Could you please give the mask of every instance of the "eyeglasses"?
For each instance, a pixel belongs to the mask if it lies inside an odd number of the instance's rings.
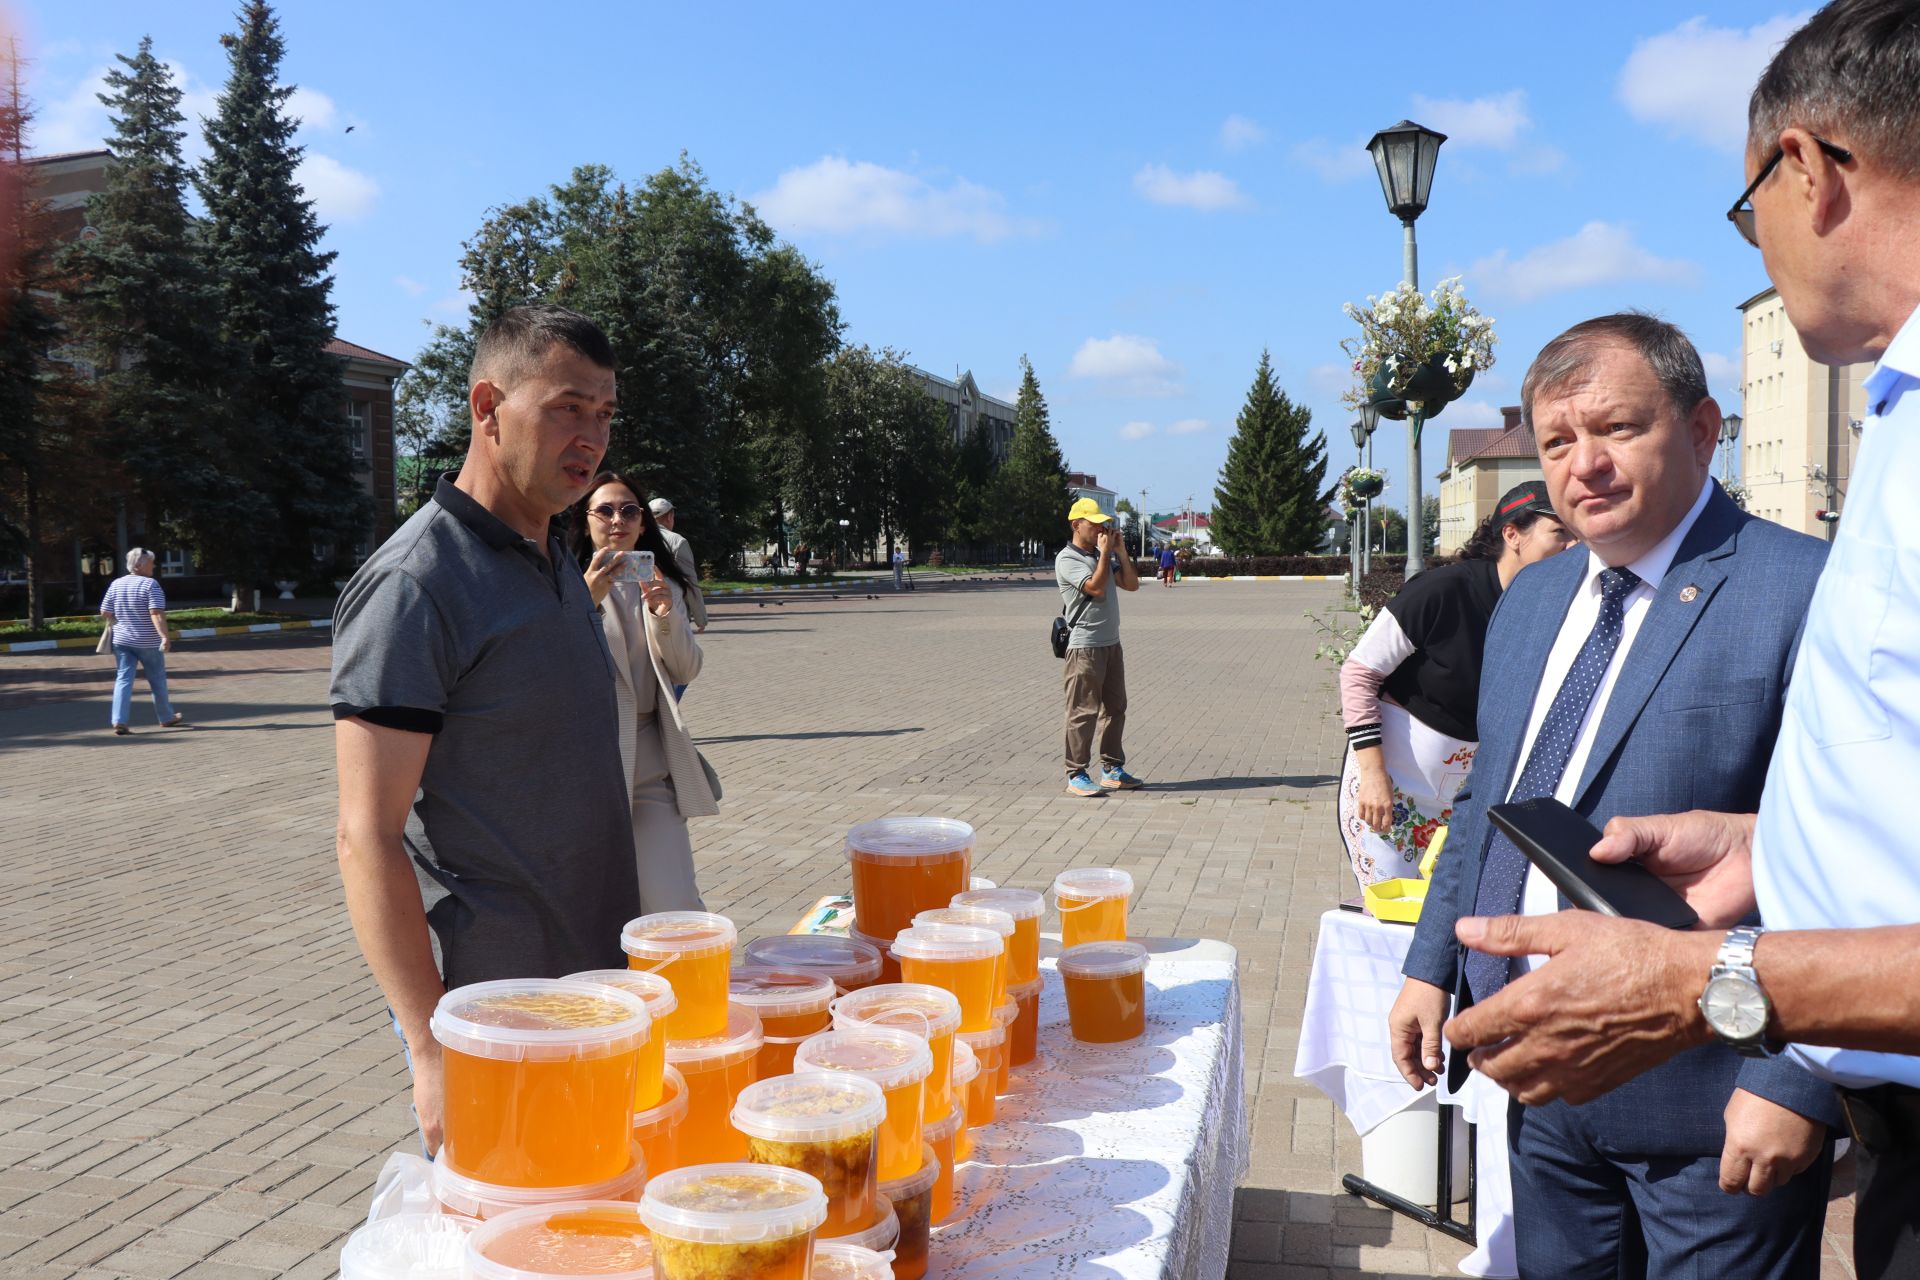
[[[626,503],[618,506],[604,504],[590,508],[588,513],[604,521],[612,521],[616,515],[625,520],[635,520],[644,509],[636,503]]]
[[[1750,202],[1752,195],[1782,161],[1785,151],[1777,146],[1771,157],[1761,168],[1752,182],[1728,211],[1727,216],[1743,239],[1752,246],[1758,245],[1754,211]],[[1854,158],[1851,151],[1815,136],[1815,141],[1823,152],[1838,164],[1850,163]]]

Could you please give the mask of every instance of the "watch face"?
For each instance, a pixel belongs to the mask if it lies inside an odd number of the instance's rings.
[[[1758,1040],[1764,1032],[1769,1013],[1768,1002],[1756,983],[1736,975],[1722,975],[1711,980],[1703,993],[1701,1007],[1711,1029],[1722,1038],[1738,1042]]]

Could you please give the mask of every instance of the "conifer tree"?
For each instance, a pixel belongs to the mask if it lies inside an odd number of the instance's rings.
[[[1029,359],[1021,356],[1022,381],[1016,398],[1015,426],[1006,463],[1000,470],[999,502],[1014,540],[1056,548],[1068,539],[1066,467],[1059,445],[1051,430],[1049,409]]]
[[[989,424],[982,418],[977,420],[960,445],[954,465],[954,503],[951,536],[964,545],[970,558],[977,558],[981,549],[998,541],[998,516],[994,492],[996,473]]]
[[[370,500],[354,477],[340,363],[322,350],[334,334],[330,268],[334,255],[318,248],[324,230],[295,173],[304,150],[292,140],[298,123],[286,110],[294,88],[278,79],[284,48],[277,19],[265,0],[250,0],[241,9],[239,32],[221,37],[230,59],[230,73],[205,132],[209,155],[194,180],[208,211],[205,234],[228,369],[220,414],[224,448],[272,508],[270,521],[236,520],[226,525],[218,559],[244,578],[329,576],[370,528]]]
[[[110,162],[103,191],[90,200],[87,221],[95,234],[67,245],[62,264],[70,283],[75,331],[99,373],[96,385],[103,451],[120,465],[127,492],[145,512],[146,528],[133,528],[133,542],[191,547],[204,555],[227,524],[271,519],[271,510],[229,467],[220,439],[205,429],[207,408],[219,395],[223,369],[216,337],[214,297],[185,204],[188,173],[181,152],[181,91],[144,37],[136,54],[107,76],[109,91],[99,96],[111,113]]]
[[[1325,506],[1333,494],[1325,484],[1326,463],[1324,438],[1309,435],[1311,411],[1294,404],[1274,382],[1270,354],[1264,350],[1255,377],[1236,421],[1236,430],[1214,494],[1215,535],[1230,555],[1299,554],[1315,550],[1325,533]]]

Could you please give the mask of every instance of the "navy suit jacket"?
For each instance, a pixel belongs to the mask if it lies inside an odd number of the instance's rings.
[[[1757,811],[1801,630],[1828,544],[1742,513],[1717,484],[1653,599],[1609,696],[1572,805],[1600,828],[1611,818],[1701,809],[1746,813]],[[1403,973],[1455,992],[1460,1008],[1468,1003],[1454,923],[1472,913],[1492,830],[1486,808],[1505,799],[1518,775],[1524,736],[1550,651],[1588,568],[1588,550],[1579,546],[1518,573],[1496,608],[1487,636],[1478,713],[1481,737],[1472,776],[1455,804],[1447,845],[1438,861]],[[1832,1088],[1784,1059],[1746,1059],[1717,1044],[1690,1050],[1581,1108],[1595,1135],[1624,1155],[1716,1155],[1724,1143],[1723,1107],[1736,1085],[1828,1125],[1840,1123]]]

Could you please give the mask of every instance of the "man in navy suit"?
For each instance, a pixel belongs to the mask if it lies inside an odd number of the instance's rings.
[[[1710,477],[1721,417],[1694,347],[1678,329],[1652,316],[1630,313],[1588,320],[1549,342],[1529,369],[1520,394],[1556,512],[1584,545],[1521,571],[1500,601],[1487,636],[1479,710],[1480,748],[1403,969],[1408,979],[1389,1017],[1397,1064],[1416,1089],[1437,1079],[1449,995],[1463,1007],[1488,998],[1534,962],[1463,952],[1453,933],[1458,917],[1552,913],[1567,904],[1485,816],[1490,804],[1552,795],[1602,827],[1611,817],[1701,809],[1751,813],[1758,801],[1802,626],[1826,544],[1744,514]],[[1585,1105],[1513,1106],[1509,1132],[1517,1256],[1522,1276],[1548,1280],[1683,1276],[1772,1280],[1817,1276],[1837,1104],[1831,1088],[1783,1059],[1745,1058],[1718,1044],[1696,1049]],[[1465,1055],[1455,1055],[1454,1082],[1465,1077]]]

